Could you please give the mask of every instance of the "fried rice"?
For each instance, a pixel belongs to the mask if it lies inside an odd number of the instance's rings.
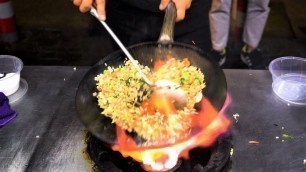
[[[93,95],[97,97],[100,108],[103,109],[102,114],[111,118],[114,123],[129,132],[135,132],[140,136],[148,141],[152,141],[168,139],[177,139],[180,137],[190,129],[191,121],[190,114],[195,111],[194,106],[197,101],[196,97],[202,90],[205,86],[203,73],[197,68],[191,65],[188,60],[179,60],[171,58],[155,72],[152,72],[149,67],[140,65],[142,71],[150,80],[154,82],[162,79],[169,80],[180,85],[180,89],[183,90],[186,96],[186,106],[182,109],[178,109],[175,114],[165,114],[155,109],[154,112],[148,110],[148,103],[154,91],[153,89],[146,84],[138,73],[137,69],[133,65],[128,59],[123,64],[116,68],[108,66],[107,70],[95,77],[97,88],[98,91]]]

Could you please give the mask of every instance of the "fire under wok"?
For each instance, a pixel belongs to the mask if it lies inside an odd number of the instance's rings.
[[[226,99],[227,89],[226,80],[223,72],[217,64],[205,53],[198,48],[194,46],[186,44],[174,42],[173,39],[173,30],[175,22],[176,14],[174,6],[169,5],[167,9],[160,37],[158,42],[148,42],[135,45],[128,47],[128,50],[132,55],[140,64],[153,68],[154,62],[158,60],[163,60],[167,55],[177,59],[182,60],[187,57],[191,65],[199,68],[205,77],[204,81],[206,86],[202,91],[203,96],[219,111],[222,107]],[[95,77],[107,69],[107,66],[117,67],[124,64],[126,57],[122,51],[117,51],[105,57],[92,67],[90,69],[84,76],[79,85],[76,96],[76,106],[78,114],[82,122],[91,133],[102,141],[110,145],[114,145],[117,141],[116,130],[116,124],[112,123],[111,119],[101,114],[102,110],[98,105],[97,98],[92,94],[97,91]],[[134,134],[133,139],[137,142],[143,140],[136,134]]]

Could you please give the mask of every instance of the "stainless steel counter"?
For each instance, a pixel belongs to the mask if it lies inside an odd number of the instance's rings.
[[[91,166],[84,158],[82,152],[86,146],[83,142],[84,134],[84,129],[77,116],[74,103],[74,99],[78,84],[89,67],[76,67],[75,71],[73,66],[26,66],[20,75],[28,82],[29,89],[27,93],[22,99],[10,105],[19,115],[0,130],[0,171],[91,171]],[[225,70],[228,84],[228,89],[232,99],[229,109],[229,117],[236,113],[240,114],[237,122],[232,124],[234,153],[232,159],[232,171],[306,171],[306,141],[306,107],[298,107],[286,104],[275,96],[271,88],[271,77],[267,71],[237,70]],[[283,139],[281,134],[293,135],[293,139]],[[248,144],[250,140],[259,141],[258,145]]]

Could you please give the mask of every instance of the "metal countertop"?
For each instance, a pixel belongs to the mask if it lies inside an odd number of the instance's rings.
[[[86,146],[83,142],[84,138],[84,128],[77,116],[74,102],[75,95],[79,82],[90,67],[76,67],[75,71],[73,66],[25,66],[20,76],[28,82],[29,89],[25,96],[10,106],[18,113],[17,117],[0,129],[0,171],[91,171],[91,166],[83,156],[83,152]],[[234,153],[232,159],[232,171],[306,171],[306,135],[306,106],[295,106],[287,104],[274,95],[271,86],[272,80],[268,71],[260,70],[224,70],[227,78],[228,89],[232,101],[227,112],[233,121],[232,129]],[[282,138],[282,134],[287,134],[293,136],[292,140]],[[232,116],[235,112],[239,114],[238,122],[236,123]],[[259,141],[258,145],[248,144],[250,140]]]

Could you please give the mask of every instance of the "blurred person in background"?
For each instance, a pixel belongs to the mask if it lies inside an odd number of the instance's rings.
[[[242,62],[252,69],[260,69],[264,68],[260,52],[258,48],[257,48],[262,36],[263,32],[269,13],[270,9],[268,5],[270,0],[247,0],[247,7],[245,20],[243,28],[243,39],[244,45],[241,51],[240,56]],[[226,59],[226,48],[228,40],[229,31],[230,25],[230,16],[232,0],[212,0],[211,8],[209,14],[210,27],[212,48],[213,50],[213,56],[221,67],[225,63]]]
[[[98,12],[101,20],[105,20],[126,47],[134,44],[151,41],[157,41],[160,33],[164,17],[164,11],[171,0],[96,0],[73,0],[73,2],[77,7],[78,5],[81,12],[86,12],[90,10],[92,3],[96,3]],[[208,29],[209,29],[208,12],[211,4],[204,0],[172,0],[177,8],[177,16],[174,33],[174,41],[195,45],[204,50],[210,50],[210,39]]]

